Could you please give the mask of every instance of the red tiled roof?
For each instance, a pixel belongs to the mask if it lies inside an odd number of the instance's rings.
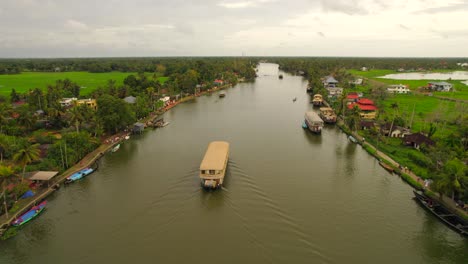
[[[372,105],[362,104],[356,103],[352,103],[352,104],[347,105],[348,109],[353,109],[355,105],[356,106],[361,110],[366,111],[374,111],[378,109],[376,106]]]
[[[348,94],[347,97],[347,99],[357,99],[360,97],[356,94]]]
[[[372,100],[364,98],[360,98],[362,99],[359,99],[358,103],[362,105],[374,105],[374,102]]]

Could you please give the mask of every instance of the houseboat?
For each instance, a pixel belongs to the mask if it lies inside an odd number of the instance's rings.
[[[319,106],[323,105],[323,99],[321,94],[316,94],[313,96],[312,103],[315,106]]]
[[[337,119],[337,117],[333,109],[329,107],[321,107],[320,109],[320,113],[319,115],[325,123],[333,124],[336,123]]]
[[[215,189],[221,187],[223,184],[229,157],[229,143],[224,141],[212,141],[208,146],[207,150],[200,166],[200,174],[201,184],[204,188],[211,189]]]
[[[321,133],[323,126],[323,121],[319,116],[318,114],[312,111],[309,111],[305,113],[305,123],[308,129],[312,132],[317,133]]]

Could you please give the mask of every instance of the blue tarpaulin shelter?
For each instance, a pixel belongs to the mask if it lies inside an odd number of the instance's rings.
[[[27,192],[23,194],[23,195],[19,198],[24,199],[34,196],[34,193],[30,190],[27,191]]]

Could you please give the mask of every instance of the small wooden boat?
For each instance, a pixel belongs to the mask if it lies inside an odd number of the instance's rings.
[[[44,201],[40,203],[40,204],[33,207],[25,213],[23,214],[15,220],[12,223],[13,226],[20,226],[28,222],[33,219],[37,216],[44,210],[47,203],[47,201]]]
[[[354,143],[358,143],[358,142],[354,137],[350,135],[349,137],[348,135],[348,139],[352,142]]]
[[[459,233],[464,236],[468,238],[468,221],[467,221],[455,214],[454,214],[449,210],[426,195],[422,192],[413,190],[415,197],[414,197],[426,210],[430,212],[451,228]]]
[[[379,161],[379,165],[381,166],[388,171],[392,173],[394,172],[394,168],[388,164],[384,163],[383,161]]]
[[[297,98],[295,96],[295,99],[294,97],[292,101],[295,102],[296,102]]]
[[[283,75],[281,74],[277,77],[279,77],[279,79],[283,79]]]
[[[66,178],[65,183],[67,184],[72,182],[77,181],[89,175],[94,172],[94,169],[90,168],[86,168],[84,169],[79,171]]]
[[[169,124],[171,123],[169,122],[165,121],[167,122],[162,123],[160,126],[160,127],[164,127],[168,125]]]
[[[226,96],[225,92],[220,92],[219,94],[219,98],[224,98]]]
[[[113,147],[111,151],[114,152],[118,151],[120,148],[120,144],[117,144],[117,145]]]

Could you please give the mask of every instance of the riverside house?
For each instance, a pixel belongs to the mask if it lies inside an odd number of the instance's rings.
[[[410,89],[406,86],[408,85],[399,84],[395,84],[397,85],[391,85],[388,87],[387,88],[387,92],[392,93],[402,94],[406,94],[410,92]]]
[[[333,87],[337,87],[338,83],[338,81],[332,76],[327,76],[326,78],[325,76],[323,83],[324,87],[330,88]]]
[[[360,117],[364,119],[370,120],[374,120],[376,117],[378,109],[374,104],[372,100],[364,98],[360,98],[362,99],[359,99],[355,102],[349,103],[347,106],[350,110],[357,106],[360,111]]]
[[[407,135],[403,137],[403,143],[408,146],[412,146],[414,148],[419,150],[421,145],[426,144],[424,145],[431,146],[435,145],[435,142],[423,134],[421,133],[414,133],[416,134]]]
[[[453,85],[449,83],[445,82],[429,82],[428,84],[428,88],[430,88],[430,90],[435,91],[448,92],[452,91],[453,87]]]

